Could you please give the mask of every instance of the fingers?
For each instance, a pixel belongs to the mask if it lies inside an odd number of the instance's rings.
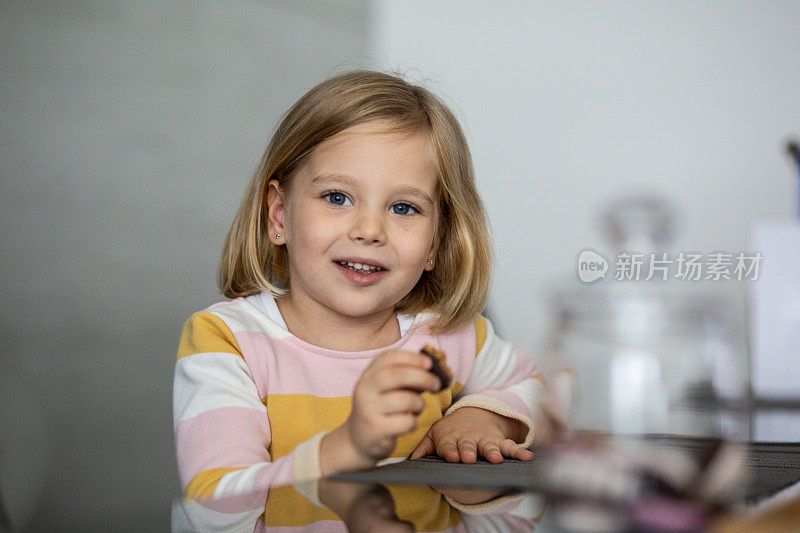
[[[419,353],[414,352],[393,350],[384,352],[374,359],[370,366],[377,370],[378,369],[386,366],[403,365],[415,366],[430,370],[432,366],[432,362],[430,358]]]
[[[441,438],[435,443],[436,447],[436,451],[439,456],[444,458],[447,462],[458,462],[461,460],[456,437],[448,437],[446,436]]]
[[[488,461],[492,463],[499,463],[503,462],[504,453],[501,450],[500,446],[492,440],[486,439],[482,439],[479,443],[480,454]],[[507,438],[503,443],[508,442],[514,442]]]
[[[408,413],[419,414],[425,407],[425,402],[419,394],[409,391],[398,390],[384,393],[381,395],[380,400],[382,407],[381,411],[385,414],[391,414]]]
[[[478,450],[481,456],[491,463],[500,463],[504,461],[504,458],[508,458],[525,461],[529,461],[533,459],[534,454],[511,439],[505,439],[499,442],[488,439],[481,439],[478,443]]]
[[[450,438],[444,437],[437,443],[436,448],[438,454],[449,462],[461,462],[467,464],[472,464],[476,462],[479,455],[488,461],[494,463],[498,463],[503,462],[503,454],[498,444],[491,440],[483,438],[476,441],[472,437]]]
[[[428,433],[423,439],[418,446],[414,449],[408,459],[415,459],[429,455],[434,454],[436,450],[434,445],[433,440]]]
[[[386,457],[395,446],[397,437],[417,429],[417,415],[425,409],[425,401],[418,392],[429,390],[438,390],[440,380],[428,371],[431,365],[429,358],[415,352],[387,351],[376,357],[360,377],[353,392],[352,412],[345,423],[349,444],[363,456],[378,459]]]
[[[533,453],[518,444],[509,438],[499,441],[484,438],[480,439],[476,443],[474,439],[467,437],[457,439],[453,437],[443,437],[435,445],[435,452],[449,462],[460,462],[471,464],[477,461],[478,456],[485,458],[490,463],[502,463],[505,457],[523,461],[529,461],[533,459]],[[426,438],[420,446],[428,447]],[[422,455],[411,455],[415,458]]]
[[[438,391],[441,386],[440,379],[428,371],[432,365],[430,358],[415,352],[393,351],[387,351],[378,356],[365,371],[359,380],[359,387],[380,393],[395,389],[408,389],[420,391]]]
[[[406,365],[403,366],[397,365],[384,367],[374,372],[372,378],[374,386],[381,392],[387,391],[393,389],[403,388],[421,391],[438,391],[441,384],[439,378],[422,368]]]
[[[506,439],[499,444],[501,454],[506,457],[524,461],[529,461],[533,459],[534,455],[532,452],[526,449],[510,439]]]
[[[457,446],[461,461],[468,464],[475,463],[477,460],[477,451],[478,449],[476,443],[470,439],[463,438],[458,440]]]
[[[507,418],[482,409],[465,407],[435,422],[428,433],[433,442],[436,453],[449,462],[475,463],[480,456],[492,463],[502,463],[507,458],[524,461],[530,461],[534,454],[517,443],[511,437],[521,432],[506,423]],[[425,447],[430,447],[426,442]]]
[[[412,414],[394,414],[384,417],[385,422],[384,423],[385,432],[394,435],[401,435],[413,431],[417,426],[417,418]]]

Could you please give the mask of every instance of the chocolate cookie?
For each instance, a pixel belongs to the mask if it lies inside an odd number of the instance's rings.
[[[452,371],[446,363],[446,354],[442,351],[428,344],[426,344],[420,351],[420,353],[426,355],[432,360],[433,364],[430,371],[439,378],[441,382],[441,391],[450,385],[453,375]]]

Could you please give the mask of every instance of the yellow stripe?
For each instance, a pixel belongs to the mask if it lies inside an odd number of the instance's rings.
[[[282,486],[269,489],[263,513],[260,518],[267,527],[293,527],[306,526],[315,522],[325,520],[341,520],[331,509],[318,507],[309,501],[306,497],[299,493],[291,486]]]
[[[288,454],[298,445],[321,431],[334,429],[344,423],[349,416],[352,408],[352,397],[326,398],[303,394],[270,395],[262,400],[266,405],[271,431],[270,455],[274,461]],[[423,392],[421,396],[425,402],[425,408],[417,417],[417,428],[411,432],[400,436],[391,457],[407,457],[419,443],[433,424],[442,418],[442,413],[452,404],[453,386],[437,393]]]
[[[334,429],[344,423],[350,414],[352,401],[350,397],[323,398],[304,394],[271,394],[265,400],[271,432],[271,443],[269,449],[272,460],[276,460],[288,454],[299,444],[309,439],[314,435],[322,431]]]
[[[431,532],[442,531],[461,523],[461,518],[457,511],[447,503],[442,494],[427,486],[407,486],[387,485],[386,488],[392,496],[395,507],[395,512],[399,520],[411,522],[414,527],[414,531],[427,531]]]
[[[225,353],[242,357],[240,349],[232,333],[222,319],[208,312],[199,312],[191,316],[185,324],[181,336],[177,356],[178,360],[187,356],[200,353]]]
[[[474,320],[476,337],[476,345],[475,356],[477,357],[484,345],[487,337],[487,325],[486,321],[484,317],[478,314],[476,315]]]
[[[221,468],[206,470],[201,472],[194,476],[184,489],[184,496],[193,499],[207,499],[212,496],[217,485],[222,477],[226,474],[230,472],[244,469],[246,467],[230,467],[226,468]]]

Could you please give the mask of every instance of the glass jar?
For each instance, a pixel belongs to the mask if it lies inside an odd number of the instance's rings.
[[[749,427],[745,409],[748,390],[746,358],[740,347],[735,322],[724,297],[701,289],[680,290],[669,284],[613,283],[563,287],[551,295],[549,303],[553,320],[549,336],[547,360],[552,380],[557,383],[570,376],[569,423],[575,429],[619,435],[647,436],[666,435],[742,440],[747,438]]]

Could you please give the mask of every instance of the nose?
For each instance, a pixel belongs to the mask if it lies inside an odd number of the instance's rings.
[[[349,231],[348,235],[351,240],[362,244],[379,245],[384,244],[386,240],[386,235],[382,219],[378,214],[367,212],[355,213],[355,219]]]

